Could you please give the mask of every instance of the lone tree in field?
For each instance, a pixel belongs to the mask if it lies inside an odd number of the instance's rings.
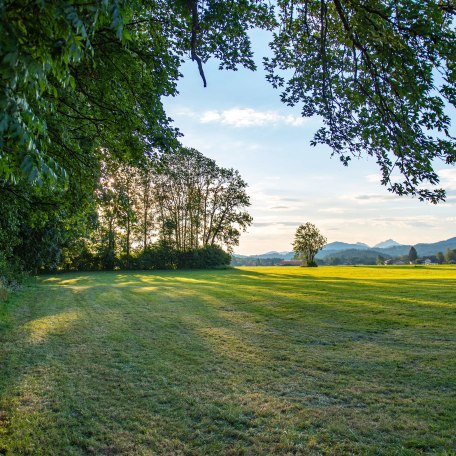
[[[323,236],[314,224],[307,222],[307,223],[299,226],[295,234],[295,239],[293,243],[293,248],[296,258],[303,260],[303,266],[312,267],[316,267],[317,265],[314,259],[319,250],[327,243],[327,239]]]
[[[409,261],[414,264],[416,261],[418,257],[416,249],[412,246],[409,251],[408,256]]]

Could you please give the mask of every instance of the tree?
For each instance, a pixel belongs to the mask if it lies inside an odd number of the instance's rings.
[[[445,257],[443,253],[442,252],[438,252],[437,255],[437,261],[439,264],[443,264],[445,261]]]
[[[416,261],[418,257],[416,249],[412,246],[409,251],[408,255],[408,259],[410,263],[414,264]]]
[[[314,224],[308,222],[299,226],[295,234],[295,239],[293,243],[293,249],[295,253],[295,257],[303,260],[303,265],[311,267],[317,266],[317,265],[314,259],[319,250],[327,243],[327,239],[323,236]]]
[[[445,256],[446,263],[452,264],[456,262],[456,250],[453,250],[448,248],[446,253]]]
[[[456,160],[456,139],[450,134],[451,120],[444,107],[456,104],[456,35],[454,24],[456,9],[453,0],[394,0],[277,0],[275,10],[267,0],[177,0],[173,2],[125,2],[110,0],[95,3],[74,1],[32,2],[7,0],[0,3],[0,148],[0,176],[15,183],[22,176],[35,183],[69,174],[67,166],[88,166],[102,148],[108,147],[120,157],[139,156],[159,148],[174,148],[176,135],[163,109],[161,97],[175,94],[180,65],[187,54],[196,63],[206,86],[203,64],[211,57],[219,59],[221,68],[234,69],[239,66],[255,69],[248,32],[253,27],[276,30],[271,45],[274,55],[264,61],[272,86],[283,88],[282,100],[289,105],[302,105],[303,116],[320,115],[325,125],[316,134],[312,144],[327,143],[344,164],[365,153],[374,157],[382,172],[381,183],[397,194],[409,194],[435,202],[444,199],[445,191],[433,187],[439,180],[432,161],[439,159],[453,165]],[[402,182],[393,175],[398,172]]]
[[[439,181],[432,162],[436,158],[453,165],[456,160],[456,138],[450,134],[451,118],[445,111],[445,105],[456,105],[456,34],[454,24],[456,9],[454,1],[444,0],[415,1],[411,0],[279,0],[279,29],[272,42],[274,56],[266,60],[268,78],[275,87],[283,87],[282,100],[289,105],[301,105],[304,116],[320,115],[325,124],[315,135],[313,144],[321,143],[328,144],[346,166],[353,155],[357,157],[365,153],[375,158],[382,173],[381,183],[398,195],[411,194],[435,203],[444,198],[444,190],[433,188]],[[421,184],[431,185],[425,189]]]
[[[189,52],[202,71],[202,63],[212,55],[220,59],[222,67],[233,68],[240,64],[254,69],[247,32],[253,26],[264,27],[269,19],[266,5],[241,2],[211,2],[204,6],[196,1],[152,2],[127,2],[116,0],[89,2],[57,0],[53,2],[34,2],[6,0],[0,3],[0,148],[0,177],[15,183],[23,177],[36,184],[64,179],[69,173],[67,167],[70,161],[82,167],[102,148],[108,148],[119,157],[138,159],[156,149],[169,149],[176,146],[176,133],[163,109],[161,97],[176,94],[176,82],[184,55]]]
[[[246,192],[247,184],[236,170],[222,168],[216,165],[215,161],[207,158],[195,149],[182,148],[172,154],[165,156],[163,166],[156,175],[152,192],[157,209],[157,218],[162,227],[159,229],[161,237],[171,243],[179,251],[183,252],[196,248],[219,245],[223,245],[230,251],[234,245],[238,245],[240,234],[251,224],[252,218],[245,209],[250,206],[250,199]]]

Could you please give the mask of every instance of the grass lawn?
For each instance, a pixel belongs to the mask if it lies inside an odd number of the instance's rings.
[[[67,274],[44,277],[0,306],[0,455],[228,455],[357,454],[414,455],[419,453],[453,455],[456,450],[456,267],[386,267],[324,267],[307,269],[292,267],[263,267],[216,271],[115,272]]]

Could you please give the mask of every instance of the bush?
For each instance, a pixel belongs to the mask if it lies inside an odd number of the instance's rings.
[[[160,243],[142,252],[132,259],[131,266],[134,269],[150,270],[151,269],[199,269],[220,267],[229,265],[231,260],[231,256],[218,246],[209,246],[184,252],[178,252],[166,243]]]
[[[14,291],[18,289],[27,276],[28,275],[24,272],[18,259],[13,258],[7,259],[4,253],[0,252],[0,301],[5,301],[7,298],[9,293]]]
[[[89,271],[94,270],[145,270],[168,269],[197,269],[227,267],[231,261],[231,256],[218,246],[209,246],[184,252],[179,252],[166,242],[160,242],[140,252],[132,254],[128,259],[125,255],[118,256],[112,249],[106,248],[101,249],[97,254],[92,253],[89,247],[83,243],[64,250],[63,260],[60,266],[65,270]],[[0,258],[0,278],[1,276],[1,256]]]

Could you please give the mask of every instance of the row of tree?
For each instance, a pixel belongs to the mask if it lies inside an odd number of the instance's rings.
[[[0,208],[3,216],[0,220],[0,275],[7,276],[9,272],[66,269],[86,269],[200,267],[229,264],[230,254],[224,253],[238,244],[240,235],[253,220],[246,210],[250,204],[246,189],[247,185],[236,170],[223,168],[194,149],[181,148],[156,160],[150,160],[146,166],[138,167],[120,162],[105,152],[91,192],[83,191],[83,187],[59,191],[30,185],[20,188],[4,181],[0,181]]]
[[[236,170],[223,168],[194,149],[182,148],[172,154],[162,157],[159,166],[152,162],[149,167],[137,168],[117,162],[104,163],[99,185],[96,192],[97,214],[97,229],[92,232],[90,247],[85,247],[86,251],[105,252],[106,260],[101,266],[111,269],[120,262],[123,268],[135,267],[133,257],[157,248],[158,243],[164,251],[180,254],[209,248],[222,247],[229,251],[239,242],[240,235],[250,224],[252,219],[246,210],[250,203],[246,190],[247,185]],[[141,267],[145,268],[153,266],[153,255],[149,255],[149,266],[142,256]]]
[[[312,144],[327,143],[346,165],[352,156],[372,155],[381,169],[381,182],[397,194],[411,194],[436,203],[444,198],[444,191],[435,187],[439,179],[433,167],[436,159],[455,164],[455,143],[446,106],[456,104],[456,33],[454,27],[454,1],[430,0],[423,2],[412,0],[358,2],[345,0],[281,0],[272,4],[267,0],[191,0],[132,2],[105,0],[101,2],[4,0],[0,4],[0,267],[7,275],[19,270],[37,270],[67,263],[62,258],[73,258],[70,250],[98,252],[98,265],[111,265],[125,256],[127,266],[139,244],[147,251],[151,212],[141,212],[129,193],[118,189],[148,178],[128,171],[121,177],[123,184],[109,180],[123,166],[146,170],[158,155],[179,151],[179,135],[163,107],[163,97],[176,95],[181,64],[189,57],[196,63],[205,86],[204,63],[216,57],[222,69],[255,68],[249,35],[251,27],[272,31],[271,52],[264,62],[269,82],[282,90],[282,100],[289,105],[300,105],[304,116],[320,115],[324,126],[316,132]],[[218,242],[229,246],[248,222],[245,217],[233,231],[218,225],[220,219],[228,223],[229,214],[201,215],[191,193],[188,204],[181,201],[181,184],[167,186],[158,173],[153,179],[161,184],[154,194],[157,238],[181,253],[190,248],[210,248]],[[75,239],[90,239],[75,249]],[[234,172],[220,179],[237,180]],[[196,184],[204,195],[204,180]],[[212,203],[219,205],[218,192]],[[147,190],[142,197],[153,198]]]
[[[430,255],[419,257],[415,247],[412,246],[409,251],[408,255],[399,258],[403,260],[407,260],[412,264],[416,263],[420,263],[426,260],[430,260],[434,263],[443,264],[454,264],[456,261],[456,250],[450,249],[448,248],[445,254],[439,251],[436,255]]]

